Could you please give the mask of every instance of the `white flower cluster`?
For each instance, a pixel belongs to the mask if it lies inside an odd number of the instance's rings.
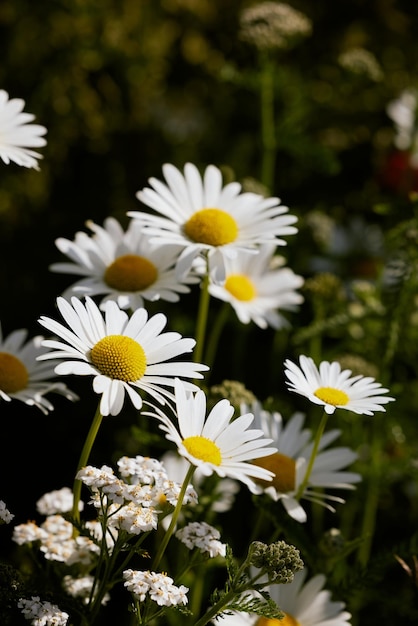
[[[67,593],[73,597],[80,598],[84,604],[88,604],[90,600],[91,594],[95,580],[93,576],[89,575],[83,576],[76,578],[67,574],[63,580],[63,587]],[[106,592],[100,604],[105,605],[110,599],[110,594]],[[97,592],[97,585],[96,590]]]
[[[172,606],[181,604],[185,605],[188,601],[187,594],[188,588],[183,585],[178,587],[173,584],[173,579],[165,574],[149,571],[140,571],[130,569],[123,571],[124,585],[142,603],[147,595],[160,606]]]
[[[18,602],[18,608],[20,608],[26,620],[32,620],[31,622],[32,626],[65,626],[69,618],[68,614],[60,610],[59,607],[47,601],[41,601],[39,596],[32,596],[31,599],[27,599],[21,598]]]
[[[225,556],[226,552],[226,544],[219,542],[220,534],[217,529],[205,522],[191,522],[176,532],[176,537],[190,549],[198,548],[202,553],[207,552],[212,559],[218,555]]]
[[[85,536],[80,536],[73,537],[73,525],[61,515],[51,515],[39,526],[33,521],[23,524],[17,525],[14,529],[12,538],[18,545],[40,541],[40,550],[44,555],[47,560],[54,561],[63,562],[69,565],[76,563],[80,563],[88,565],[93,562],[95,554],[99,553],[99,548],[93,540]],[[100,525],[92,523],[88,523],[89,530],[98,531],[93,534],[100,534]]]
[[[0,500],[0,523],[3,523],[2,522],[7,524],[11,522],[14,517],[14,514],[13,514],[8,510],[4,501]]]
[[[52,491],[45,494],[37,501],[36,506],[38,512],[42,515],[46,516],[58,513],[66,513],[72,511],[73,499],[73,495],[72,490],[68,487],[64,487],[61,489]],[[84,504],[81,500],[79,503],[79,511],[83,510]]]

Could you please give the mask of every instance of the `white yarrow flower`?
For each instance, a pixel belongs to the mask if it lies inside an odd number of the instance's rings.
[[[2,522],[7,524],[10,523],[15,516],[7,509],[6,504],[3,500],[0,500],[0,523]]]
[[[179,587],[173,584],[173,579],[165,574],[149,571],[141,571],[128,569],[123,572],[124,585],[140,602],[144,601],[147,595],[160,606],[174,606],[180,604],[186,605],[188,601],[187,594],[188,588],[182,585]]]
[[[326,361],[321,362],[318,370],[312,358],[302,355],[299,360],[300,367],[289,360],[285,360],[285,374],[288,379],[287,383],[289,390],[306,397],[315,404],[323,405],[326,413],[333,414],[337,407],[359,414],[373,415],[374,411],[385,411],[383,405],[395,399],[382,394],[388,393],[388,389],[384,388],[371,377],[365,377],[361,375],[351,376],[351,370],[342,370],[338,362],[330,363]]]
[[[66,626],[70,615],[65,612],[60,610],[58,606],[53,604],[48,601],[41,601],[39,596],[32,596],[30,599],[20,598],[17,605],[26,619],[31,621],[32,626]]]
[[[224,557],[226,553],[226,545],[219,541],[220,537],[220,533],[217,529],[205,522],[191,522],[184,527],[179,529],[175,535],[187,548],[191,550],[195,548],[199,549],[203,553],[208,553],[211,558],[213,558],[219,555]]]
[[[48,359],[58,358],[64,361],[54,368],[56,373],[62,375],[93,375],[93,390],[101,395],[100,410],[103,415],[118,415],[122,409],[126,393],[137,410],[142,407],[141,391],[150,395],[164,405],[166,398],[172,399],[173,395],[164,387],[173,387],[176,376],[194,379],[204,377],[199,373],[208,369],[207,365],[171,360],[186,352],[191,352],[196,340],[183,338],[176,332],[161,333],[167,322],[166,315],[159,313],[149,318],[146,310],[142,308],[136,310],[130,318],[114,301],[108,301],[105,306],[104,316],[91,298],[87,297],[84,305],[77,297],[71,297],[71,304],[60,296],[57,300],[57,306],[69,328],[48,317],[40,317],[40,323],[64,341],[46,340],[42,344],[55,350],[41,357]],[[198,388],[192,383],[185,383],[190,390]]]
[[[149,180],[150,186],[136,193],[137,199],[161,215],[153,215],[144,212],[132,211],[127,214],[141,222],[155,241],[164,244],[176,244],[182,246],[183,250],[177,264],[178,276],[186,275],[191,268],[195,259],[203,254],[208,255],[210,269],[221,279],[225,276],[224,258],[235,256],[238,249],[257,254],[257,245],[268,242],[278,245],[287,244],[281,237],[294,234],[298,231],[293,225],[298,220],[295,216],[288,214],[288,207],[281,205],[278,197],[266,198],[256,193],[248,192],[242,193],[240,184],[236,182],[229,183],[223,186],[221,171],[212,164],[207,167],[202,178],[195,164],[186,163],[183,173],[171,164],[162,166],[167,185],[155,178]]]
[[[47,131],[45,127],[37,124],[30,123],[35,119],[34,115],[24,112],[25,101],[19,98],[10,99],[7,91],[0,89],[0,157],[6,165],[13,162],[20,166],[39,170],[38,159],[43,158],[40,154],[30,149],[46,146],[46,141],[43,136]]]

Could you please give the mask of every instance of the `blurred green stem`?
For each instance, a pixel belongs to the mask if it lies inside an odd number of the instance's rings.
[[[299,500],[302,496],[306,487],[308,484],[310,476],[319,447],[320,442],[326,426],[328,415],[324,410],[316,433],[314,442],[311,454],[305,474],[305,475],[299,487],[295,496],[295,500]]]
[[[231,305],[225,301],[219,312],[211,329],[210,335],[208,337],[206,350],[205,355],[204,363],[211,368],[215,359],[220,336],[229,315]]]
[[[76,476],[80,469],[86,466],[95,440],[101,424],[103,417],[100,411],[100,401],[99,403],[97,409],[83,447],[77,467]],[[76,478],[74,481],[73,490],[73,501],[72,516],[75,521],[78,522],[80,518],[79,508],[79,504],[81,493],[82,482]]]
[[[274,101],[274,64],[270,58],[267,50],[260,53],[261,80],[260,85],[261,111],[261,129],[262,151],[261,174],[261,183],[272,193],[274,186],[274,178],[276,155],[276,137],[275,124]]]
[[[184,479],[178,498],[177,503],[173,512],[169,526],[159,546],[156,554],[152,563],[151,570],[156,571],[167,546],[175,529],[180,512],[183,504],[183,500],[188,486],[196,468],[196,467],[191,464]]]
[[[196,347],[194,353],[194,360],[196,363],[200,363],[203,355],[207,322],[210,298],[210,295],[208,290],[209,282],[209,268],[207,267],[206,274],[202,280],[200,294],[198,313],[197,318],[195,335],[196,339]]]
[[[376,523],[376,514],[379,498],[380,476],[380,462],[381,440],[380,434],[382,426],[376,417],[373,417],[370,451],[370,462],[368,474],[367,492],[365,498],[362,527],[361,535],[363,539],[358,551],[358,561],[364,568],[367,564],[370,556],[372,544]]]

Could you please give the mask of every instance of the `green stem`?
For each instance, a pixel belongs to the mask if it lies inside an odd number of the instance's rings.
[[[326,426],[328,415],[324,410],[315,436],[314,443],[306,472],[304,477],[299,487],[295,496],[295,499],[298,500],[301,498],[308,483],[319,447],[320,442]]]
[[[95,440],[102,421],[103,417],[99,410],[100,404],[99,403],[81,453],[77,468],[76,475],[80,469],[86,466]],[[72,517],[77,523],[80,519],[79,504],[81,494],[82,482],[75,478],[73,488],[73,502]]]
[[[231,308],[230,304],[225,302],[221,308],[212,327],[211,332],[208,338],[206,351],[204,363],[211,368],[215,359],[217,347],[219,342],[219,338],[227,320]]]
[[[380,440],[381,425],[375,417],[372,426],[371,455],[366,497],[364,505],[364,509],[361,535],[363,536],[363,541],[359,548],[357,557],[360,564],[364,567],[366,566],[370,556],[373,538],[376,522],[376,515],[379,498],[380,479],[381,449]]]
[[[196,345],[194,353],[194,360],[196,363],[200,363],[202,358],[204,347],[207,322],[209,306],[210,296],[208,289],[209,281],[209,272],[207,268],[207,271],[203,279],[202,279],[196,328]]]
[[[195,471],[196,467],[191,464],[184,479],[179,495],[176,506],[173,512],[170,524],[159,546],[156,554],[152,563],[151,570],[156,571],[167,546],[176,526],[177,522],[183,503],[183,501],[186,490]]]
[[[276,154],[276,140],[274,106],[274,68],[273,64],[269,58],[267,53],[263,53],[260,58],[261,68],[261,83],[260,87],[261,107],[261,132],[262,148],[261,181],[266,188],[271,192],[273,190]]]

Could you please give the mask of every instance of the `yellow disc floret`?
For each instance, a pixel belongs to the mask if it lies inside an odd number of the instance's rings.
[[[285,614],[283,619],[270,618],[262,617],[255,622],[255,626],[300,626],[300,624],[294,617],[289,614]]]
[[[127,336],[117,335],[109,335],[100,340],[91,350],[91,360],[94,366],[104,375],[112,379],[116,379],[128,382],[134,382],[141,378],[145,373],[147,364],[145,353],[141,345],[131,338]]]
[[[183,439],[183,444],[187,451],[194,457],[202,461],[211,463],[219,466],[222,461],[221,453],[219,447],[211,440],[202,436],[191,436]]]
[[[239,274],[232,274],[227,277],[224,285],[225,289],[231,293],[237,300],[244,301],[249,301],[253,300],[256,296],[256,290],[253,283],[247,276]]]
[[[238,227],[233,217],[225,211],[215,208],[205,208],[194,213],[189,219],[184,226],[184,231],[185,235],[195,242],[215,246],[222,246],[235,241],[238,235]]]
[[[346,405],[349,401],[349,397],[344,391],[330,387],[319,387],[314,393],[315,396],[324,402],[331,405],[336,406],[342,406]]]
[[[27,369],[20,359],[10,353],[0,352],[0,389],[7,394],[11,393],[15,393],[27,387],[29,376]]]
[[[147,288],[155,282],[158,276],[158,271],[154,264],[150,261],[142,256],[131,254],[127,254],[119,257],[107,267],[104,276],[104,280],[108,286],[122,292],[134,292],[143,290]]]
[[[294,459],[278,452],[265,457],[257,458],[251,462],[265,469],[272,471],[275,475],[271,481],[265,481],[261,479],[257,479],[257,481],[264,486],[273,486],[279,493],[286,493],[294,490],[296,482],[296,465]]]

